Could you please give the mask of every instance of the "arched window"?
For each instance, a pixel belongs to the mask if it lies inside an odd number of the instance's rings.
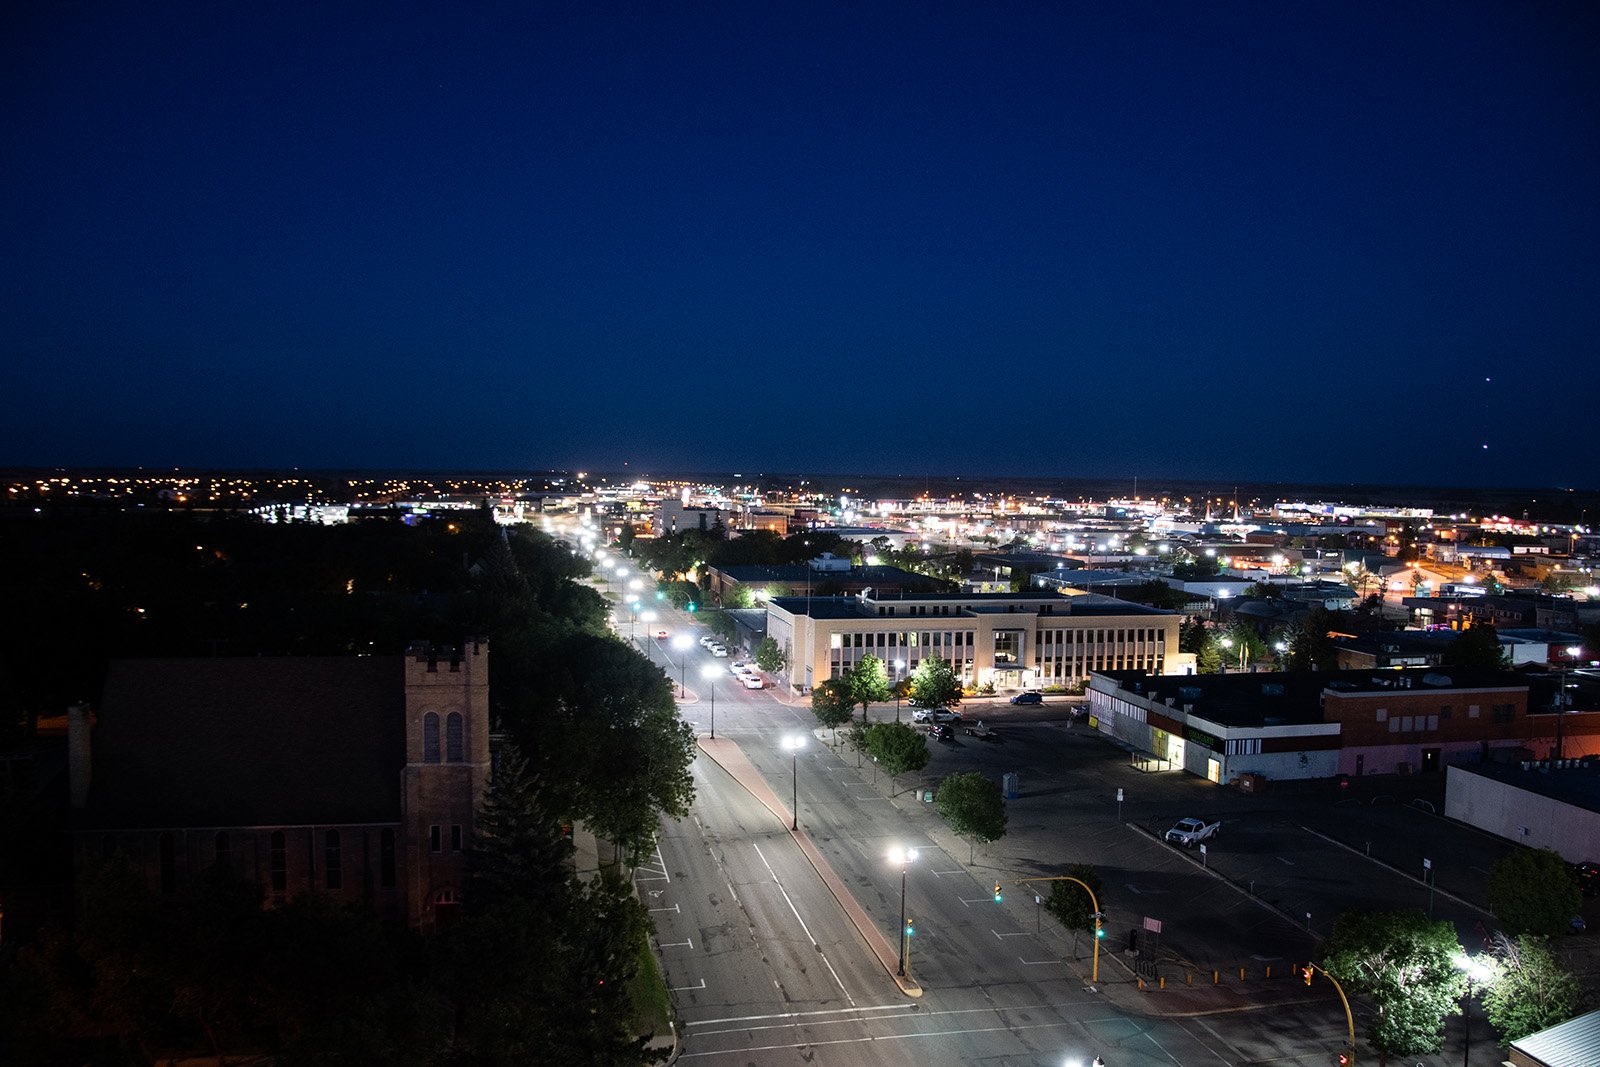
[[[446,762],[463,762],[463,718],[460,713],[451,712],[446,719]]]
[[[159,859],[161,892],[166,893],[173,893],[176,888],[175,844],[173,834],[169,832],[163,832],[159,839]]]
[[[325,854],[324,858],[325,874],[325,887],[330,890],[342,889],[341,846],[339,830],[328,830],[325,835]]]
[[[287,875],[287,855],[285,834],[281,831],[274,831],[270,839],[270,882],[273,892],[283,893],[286,889]]]
[[[423,763],[440,763],[440,748],[439,717],[436,713],[430,712],[424,715],[423,726]]]
[[[229,835],[226,831],[219,831],[214,838],[215,862],[218,867],[227,868],[231,862],[231,843]]]
[[[380,883],[383,888],[393,888],[396,883],[396,836],[393,828],[384,828],[380,834]]]

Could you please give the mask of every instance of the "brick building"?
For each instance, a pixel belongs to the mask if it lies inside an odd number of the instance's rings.
[[[1185,770],[1221,784],[1254,774],[1268,780],[1436,771],[1447,765],[1516,760],[1552,749],[1557,721],[1555,714],[1530,714],[1530,680],[1508,671],[1467,671],[1415,668],[1400,670],[1164,676],[1135,671],[1096,673],[1090,683],[1091,724],[1173,770]],[[1570,755],[1592,742],[1596,724],[1571,713],[1564,718]]]
[[[315,891],[430,929],[460,902],[467,849],[489,768],[487,643],[478,639],[457,650],[414,644],[401,656],[118,660],[112,662],[97,718],[82,704],[69,712],[69,765],[75,861],[79,869],[110,855],[123,853],[145,870],[154,890],[173,893],[187,878],[219,862],[262,884],[270,904]]]

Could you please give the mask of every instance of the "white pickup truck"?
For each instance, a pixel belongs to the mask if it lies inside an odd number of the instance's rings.
[[[1163,837],[1166,842],[1188,848],[1217,836],[1222,825],[1221,821],[1210,823],[1198,818],[1186,818],[1178,821]]]

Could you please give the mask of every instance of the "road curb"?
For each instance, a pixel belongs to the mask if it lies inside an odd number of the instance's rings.
[[[1493,917],[1493,913],[1489,910],[1447,890],[1441,889],[1386,861],[1373,857],[1349,844],[1303,824],[1301,829],[1319,838],[1413,882],[1463,906],[1470,908],[1486,916]]]

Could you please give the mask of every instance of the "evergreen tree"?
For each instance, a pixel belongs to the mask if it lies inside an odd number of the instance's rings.
[[[550,811],[520,751],[508,741],[497,750],[495,766],[476,817],[476,825],[469,856],[472,884],[467,902],[478,909],[497,899],[516,897],[537,901],[558,917],[566,911],[567,862],[572,853],[572,844],[565,836],[559,816]]]

